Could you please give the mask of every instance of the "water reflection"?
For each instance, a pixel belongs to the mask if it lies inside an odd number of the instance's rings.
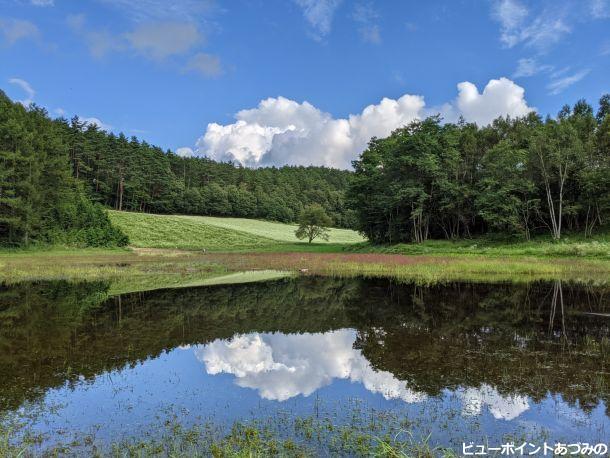
[[[426,398],[426,394],[410,390],[405,383],[397,379],[389,371],[377,371],[354,345],[358,333],[350,328],[322,333],[287,334],[277,333],[254,333],[237,335],[230,339],[221,339],[195,348],[195,356],[204,364],[208,374],[228,373],[234,375],[238,386],[255,389],[263,399],[282,401],[300,395],[308,396],[320,388],[329,384],[335,379],[343,379],[362,384],[369,392],[382,394],[385,399],[400,399],[408,403],[419,402]]]
[[[514,434],[518,427],[545,429],[546,434],[592,441],[610,428],[610,343],[609,336],[610,288],[570,285],[559,282],[522,284],[454,284],[425,287],[379,280],[304,277],[266,283],[156,291],[107,298],[108,283],[41,283],[0,288],[0,413],[22,412],[35,405],[42,414],[32,427],[54,438],[57,432],[100,427],[110,439],[120,432],[144,430],[160,409],[177,408],[191,422],[202,416],[229,423],[248,416],[273,415],[291,408],[291,415],[309,414],[319,400],[341,403],[354,398],[379,411],[389,410],[444,438],[440,425],[462,437],[475,431],[485,438]]]
[[[462,415],[467,416],[476,416],[482,413],[483,407],[487,407],[494,418],[506,420],[512,420],[516,418],[525,411],[529,409],[529,405],[528,398],[519,394],[502,395],[494,388],[485,384],[478,388],[469,388],[460,393],[462,401]]]

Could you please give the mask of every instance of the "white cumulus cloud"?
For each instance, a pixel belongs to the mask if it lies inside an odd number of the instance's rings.
[[[378,103],[365,107],[360,113],[350,115],[345,118],[336,118],[307,102],[299,102],[282,97],[263,99],[256,108],[241,110],[236,114],[234,123],[225,125],[209,123],[205,132],[196,142],[196,153],[222,161],[235,161],[248,166],[275,165],[322,165],[341,168],[349,168],[352,162],[365,148],[371,137],[385,137],[397,128],[432,114],[440,113],[448,121],[456,121],[461,114],[466,120],[483,125],[502,115],[522,116],[533,110],[524,99],[524,89],[505,78],[489,81],[481,93],[473,83],[465,82],[458,84],[458,95],[456,99],[439,107],[427,107],[423,96],[406,94],[397,99],[385,98]]]
[[[79,121],[83,122],[88,125],[95,125],[101,130],[110,131],[112,128],[112,126],[107,124],[103,122],[98,118],[94,117],[81,117]]]
[[[480,125],[484,125],[496,118],[504,115],[519,116],[523,116],[533,110],[527,104],[524,97],[525,90],[507,78],[501,78],[497,80],[492,80],[487,84],[482,93],[480,93],[475,85],[469,82],[463,82],[458,84],[458,89],[459,93],[455,104],[458,111],[466,120],[474,122]]]
[[[285,334],[279,333],[253,333],[235,336],[228,340],[216,340],[210,344],[199,346],[194,350],[197,358],[204,363],[207,373],[212,374],[228,373],[235,376],[235,382],[239,386],[256,390],[263,399],[283,401],[299,395],[307,396],[338,379],[346,379],[356,383],[361,383],[369,392],[381,394],[385,399],[400,399],[408,403],[420,402],[426,399],[426,395],[409,389],[404,381],[399,381],[388,371],[376,371],[360,351],[353,348],[357,332],[349,328],[324,333]]]
[[[189,157],[193,156],[194,152],[192,148],[188,147],[179,147],[181,148],[177,148],[175,152],[178,156],[185,157]]]

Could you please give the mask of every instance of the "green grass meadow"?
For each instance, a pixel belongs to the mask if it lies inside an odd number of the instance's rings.
[[[295,236],[296,225],[265,221],[239,218],[227,218],[200,216],[172,215],[158,215],[139,213],[109,211],[110,219],[127,234],[132,246],[140,248],[155,248],[222,251],[258,250],[267,251],[271,248],[278,248],[283,251],[289,247],[309,245],[306,241],[299,241]],[[316,240],[311,245],[316,246],[332,246],[360,243],[365,240],[356,232],[351,230],[331,228],[329,241]],[[280,245],[286,245],[283,250]]]

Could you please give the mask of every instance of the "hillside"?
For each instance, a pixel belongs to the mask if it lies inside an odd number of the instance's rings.
[[[264,248],[273,246],[297,244],[303,246],[308,244],[295,238],[294,232],[297,226],[273,222],[240,218],[228,218],[181,215],[159,215],[140,213],[109,211],[110,220],[128,235],[132,246],[145,248],[204,249],[214,251],[223,251]],[[314,241],[319,246],[337,244],[361,243],[364,239],[355,231],[332,228],[329,241]]]

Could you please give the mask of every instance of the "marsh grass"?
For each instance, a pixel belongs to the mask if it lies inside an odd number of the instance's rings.
[[[312,253],[250,253],[241,255],[231,254],[213,254],[208,258],[230,269],[239,270],[254,270],[263,268],[292,271],[306,270],[307,274],[312,274],[342,277],[352,277],[356,276],[393,278],[400,281],[428,284],[461,280],[481,282],[500,281],[525,282],[529,281],[562,279],[580,283],[605,284],[610,280],[610,263],[600,260],[551,260],[532,258],[512,259],[476,257],[407,256],[387,254],[355,253],[328,254]]]
[[[605,284],[610,280],[610,263],[601,259],[517,257],[455,256],[423,255],[411,256],[381,253],[254,252],[240,253],[210,253],[176,250],[145,249],[136,251],[66,250],[0,254],[0,282],[15,283],[22,281],[61,280],[82,281],[109,280],[113,294],[162,288],[205,285],[209,279],[245,271],[258,271],[259,280],[274,279],[275,273],[262,273],[262,271],[298,272],[305,269],[307,274],[344,277],[362,276],[371,277],[384,277],[424,284],[453,281],[509,281],[518,282],[562,279],[580,283]],[[238,281],[240,275],[223,279],[225,283]]]
[[[346,248],[345,250],[384,253],[391,254],[461,256],[466,255],[492,257],[540,257],[547,258],[551,257],[560,258],[570,257],[577,258],[594,258],[610,260],[610,235],[602,234],[593,239],[576,236],[569,236],[559,241],[554,241],[546,237],[540,237],[530,241],[486,238],[466,239],[452,241],[448,240],[429,240],[420,244],[399,244],[388,246],[374,246],[367,244],[356,244]]]

